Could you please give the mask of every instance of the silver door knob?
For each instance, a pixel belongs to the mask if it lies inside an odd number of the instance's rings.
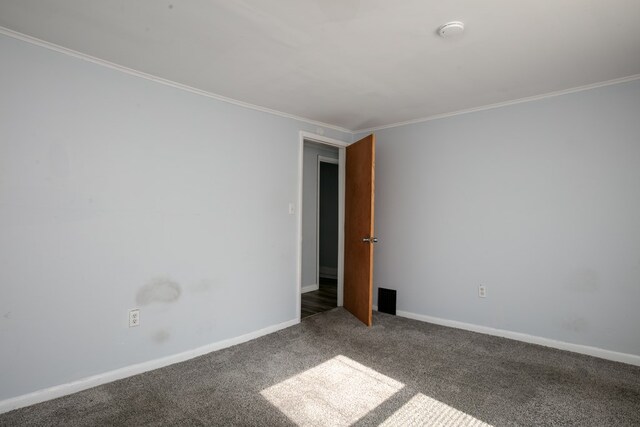
[[[376,243],[378,242],[378,238],[374,237],[366,237],[362,239],[363,243]]]

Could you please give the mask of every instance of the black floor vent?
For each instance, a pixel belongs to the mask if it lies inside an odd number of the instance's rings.
[[[396,297],[397,291],[395,290],[383,288],[378,288],[378,312],[388,313],[389,314],[396,315]]]

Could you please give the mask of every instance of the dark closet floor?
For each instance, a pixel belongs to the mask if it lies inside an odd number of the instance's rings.
[[[319,290],[309,292],[302,294],[301,318],[303,318],[327,311],[337,306],[337,279],[321,278],[320,279]]]

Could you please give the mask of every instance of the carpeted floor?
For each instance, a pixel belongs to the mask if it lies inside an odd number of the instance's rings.
[[[514,425],[640,426],[640,368],[529,344],[434,325],[374,312],[374,327],[366,328],[342,308],[306,318],[301,324],[258,339],[185,362],[47,402],[0,415],[0,425],[127,425],[358,425],[439,425],[443,426]]]

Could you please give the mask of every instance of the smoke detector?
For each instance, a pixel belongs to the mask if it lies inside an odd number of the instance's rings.
[[[453,21],[447,23],[443,25],[438,29],[438,33],[441,37],[446,38],[452,37],[461,34],[464,30],[464,23],[457,21]]]

